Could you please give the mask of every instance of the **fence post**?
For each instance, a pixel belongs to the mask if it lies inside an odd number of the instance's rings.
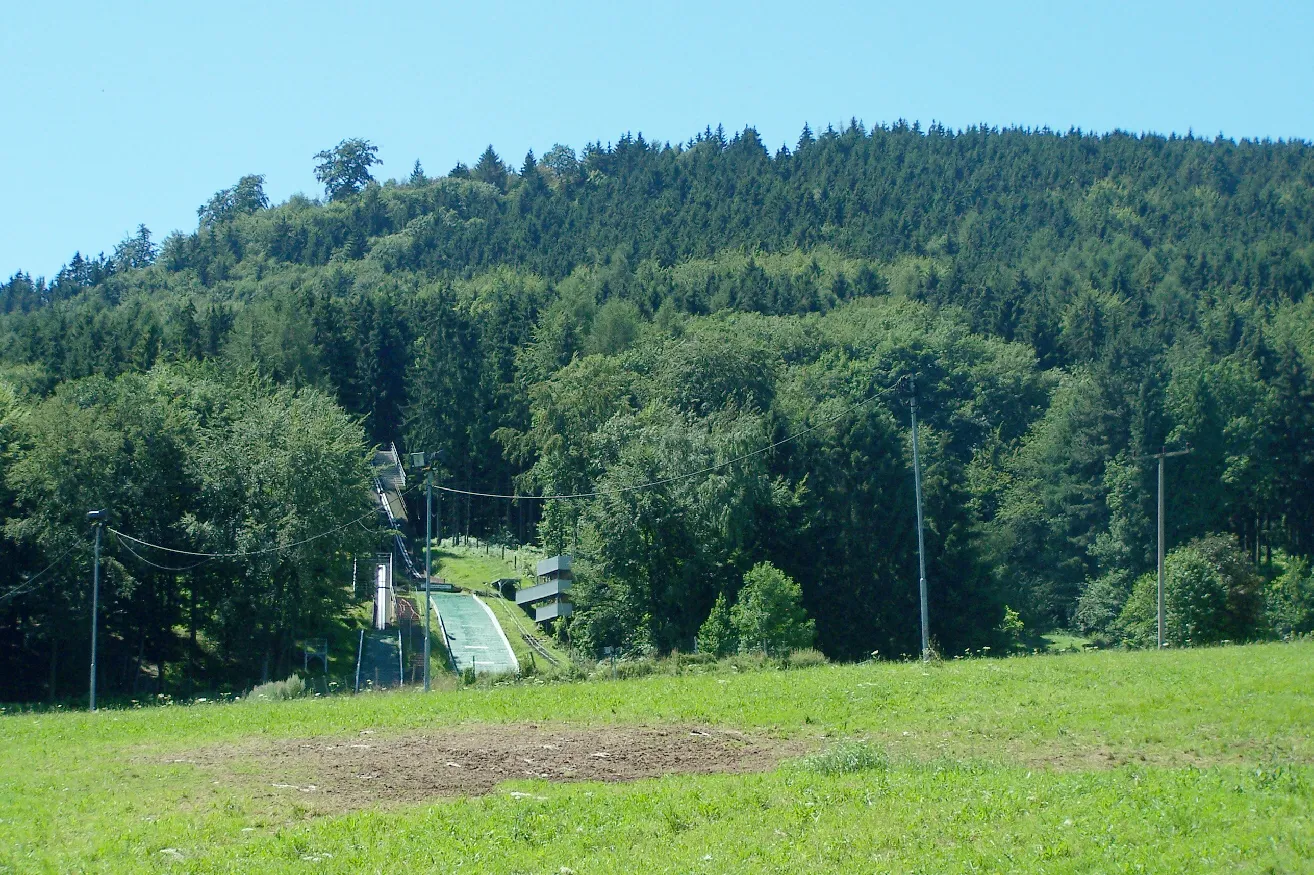
[[[360,639],[358,647],[358,656],[356,668],[354,693],[359,693],[360,683],[361,661],[363,650],[364,629],[360,630]]]

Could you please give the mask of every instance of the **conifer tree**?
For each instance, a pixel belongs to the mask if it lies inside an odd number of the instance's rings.
[[[507,187],[508,177],[508,170],[490,144],[481,155],[472,172],[473,177],[494,186],[500,191],[505,192]]]

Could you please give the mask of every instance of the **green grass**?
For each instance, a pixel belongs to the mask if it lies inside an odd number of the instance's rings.
[[[506,600],[489,586],[493,581],[504,578],[525,579],[532,576],[532,565],[540,556],[528,550],[517,553],[508,550],[503,560],[500,548],[469,547],[448,545],[436,552],[437,574],[449,582],[479,594],[490,607],[502,628],[522,669],[535,664],[540,671],[550,668],[525,642],[521,630],[537,636],[547,650],[564,666],[570,663],[567,653],[553,640],[541,632],[521,609]]]
[[[423,696],[412,692],[272,703],[211,704],[132,711],[0,716],[0,871],[283,871],[654,872],[1314,872],[1314,642],[1163,652],[1101,652],[933,664],[873,664],[622,681],[467,688]],[[265,784],[213,783],[213,773],[185,762],[188,751],[213,743],[330,734],[427,732],[465,722],[519,722],[599,724],[698,722],[805,740],[820,751],[765,775],[674,776],[621,785],[514,783],[484,797],[323,816],[258,789]]]
[[[1045,633],[1041,638],[1044,650],[1053,653],[1079,652],[1088,648],[1091,644],[1089,639],[1076,633],[1060,631]]]
[[[541,556],[527,549],[517,552],[508,549],[503,559],[501,548],[476,546],[454,546],[447,544],[434,551],[435,575],[464,588],[483,589],[493,580],[504,578],[533,577],[533,565]]]

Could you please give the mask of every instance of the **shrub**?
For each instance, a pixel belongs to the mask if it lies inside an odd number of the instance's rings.
[[[677,671],[692,667],[700,667],[714,664],[718,658],[717,654],[700,650],[696,653],[688,653],[677,651],[672,652],[669,657],[676,667]]]
[[[1259,577],[1230,539],[1213,534],[1172,552],[1165,558],[1165,641],[1175,646],[1211,644],[1228,639],[1243,639],[1255,635],[1259,613]],[[1119,617],[1118,625],[1129,644],[1154,647],[1157,639],[1157,575],[1148,573],[1137,581]]]
[[[785,666],[789,668],[808,668],[828,664],[828,660],[824,654],[814,648],[804,648],[791,651],[785,659]]]
[[[697,643],[700,653],[710,654],[716,657],[722,657],[735,652],[738,648],[738,638],[731,617],[731,611],[724,594],[719,594],[708,617],[701,626],[697,634]]]
[[[1073,623],[1076,629],[1086,635],[1098,636],[1115,629],[1120,615],[1134,586],[1134,581],[1129,573],[1118,570],[1087,582],[1079,598],[1076,610],[1073,616]]]
[[[1227,592],[1226,619],[1224,623],[1225,637],[1235,640],[1245,640],[1255,637],[1263,622],[1264,608],[1263,580],[1248,557],[1239,549],[1234,539],[1229,536],[1213,534],[1198,539],[1192,543],[1220,573]]]
[[[791,649],[811,647],[815,636],[815,622],[807,617],[803,607],[801,589],[798,583],[768,562],[757,565],[745,575],[743,588],[730,614],[742,650],[760,648],[767,653],[777,653]]]
[[[1019,612],[1005,604],[1003,618],[995,630],[1002,650],[1006,652],[1014,650],[1023,646],[1024,642],[1025,627]]]
[[[294,674],[285,680],[268,682],[257,686],[250,691],[246,698],[252,700],[279,701],[298,698],[304,695],[306,690],[305,684],[301,677]]]
[[[1293,559],[1288,562],[1285,572],[1271,583],[1265,593],[1265,610],[1267,624],[1278,637],[1289,638],[1314,632],[1314,575],[1307,560]]]
[[[617,661],[616,666],[617,677],[621,679],[631,679],[648,676],[658,672],[659,666],[657,661],[647,656],[635,659],[623,659]],[[599,662],[600,669],[605,672],[610,670],[608,661]]]
[[[849,741],[836,744],[824,750],[806,757],[800,763],[804,769],[826,776],[830,776],[869,771],[886,771],[889,767],[889,760],[884,750],[867,741]]]

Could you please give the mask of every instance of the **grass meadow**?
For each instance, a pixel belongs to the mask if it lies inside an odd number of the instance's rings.
[[[0,872],[514,872],[518,873],[1009,872],[1314,872],[1314,642],[1167,652],[1096,652],[923,664],[885,663],[572,683],[530,683],[287,701],[217,703],[89,713],[10,713],[0,716]],[[191,753],[218,745],[256,745],[289,739],[457,733],[465,726],[530,723],[589,727],[669,724],[734,728],[805,751],[763,774],[672,775],[628,783],[507,782],[488,795],[325,812],[254,761],[221,772],[189,761]]]

